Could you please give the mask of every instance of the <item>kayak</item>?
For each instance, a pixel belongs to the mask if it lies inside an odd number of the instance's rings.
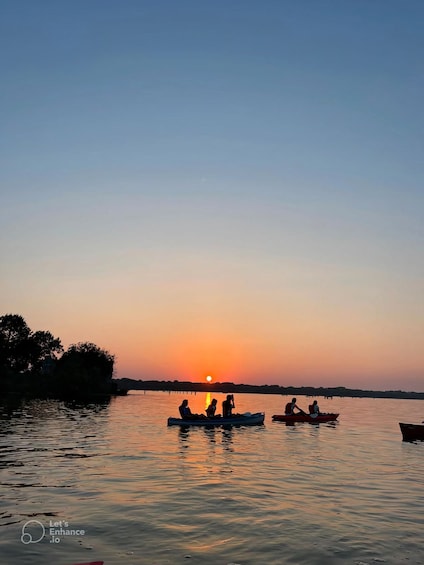
[[[333,413],[326,413],[324,414],[320,414],[314,417],[308,414],[281,415],[273,415],[272,418],[273,421],[279,421],[289,423],[303,422],[316,423],[320,423],[334,421],[338,418],[339,414]]]
[[[244,425],[259,425],[264,423],[265,413],[261,412],[252,414],[248,413],[233,416],[229,418],[216,417],[212,418],[186,419],[168,417],[168,426],[176,425],[179,426],[218,426],[237,425],[235,426]]]
[[[403,423],[399,423],[404,442],[405,441],[424,440],[424,425],[416,424]]]

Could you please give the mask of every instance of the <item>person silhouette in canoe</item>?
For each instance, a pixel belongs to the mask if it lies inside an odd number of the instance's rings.
[[[206,411],[206,414],[208,418],[215,418],[220,416],[218,415],[216,415],[217,400],[216,399],[212,399],[212,400],[208,407]]]
[[[299,407],[296,405],[297,399],[292,397],[292,401],[287,403],[285,409],[285,413],[286,415],[305,414],[305,412]],[[294,412],[297,408],[298,412]]]
[[[205,418],[206,417],[202,414],[194,414],[192,413],[190,408],[188,405],[188,400],[184,399],[179,407],[179,412],[182,419],[188,420],[192,420]]]
[[[234,396],[229,394],[228,394],[226,398],[227,399],[222,402],[222,412],[223,418],[230,418],[233,416],[232,411],[235,407],[234,400]]]
[[[316,418],[319,414],[320,416],[320,410],[317,401],[315,399],[311,405],[309,405],[309,413],[312,418]]]

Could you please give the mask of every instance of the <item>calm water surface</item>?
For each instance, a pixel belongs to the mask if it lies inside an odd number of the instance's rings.
[[[424,442],[402,443],[398,421],[421,422],[424,418],[424,402],[411,400],[351,399],[320,399],[321,410],[341,413],[337,423],[287,426],[270,420],[273,413],[281,413],[288,397],[269,395],[236,395],[236,411],[266,411],[265,426],[184,430],[166,425],[167,416],[178,415],[178,405],[185,396],[194,412],[202,412],[210,398],[206,395],[131,392],[128,397],[118,397],[105,404],[75,405],[54,401],[34,401],[0,406],[0,565],[66,565],[104,559],[105,565],[146,564],[334,565],[345,564],[424,564]],[[298,396],[298,403],[306,408],[311,399]],[[220,403],[224,395],[216,394]]]

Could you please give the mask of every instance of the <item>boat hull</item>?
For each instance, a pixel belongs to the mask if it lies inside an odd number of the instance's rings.
[[[289,423],[303,422],[316,423],[320,423],[329,422],[337,420],[339,414],[333,413],[328,413],[326,414],[321,414],[315,417],[311,417],[310,415],[306,414],[282,415],[273,415],[272,418],[273,421],[279,421]]]
[[[265,413],[254,413],[254,414],[235,416],[228,418],[204,418],[191,420],[187,420],[178,418],[168,418],[168,426],[180,426],[184,427],[189,426],[200,426],[204,427],[219,426],[235,426],[256,425],[260,425],[264,423]]]
[[[403,423],[399,423],[402,435],[404,441],[424,440],[424,425],[416,424]]]

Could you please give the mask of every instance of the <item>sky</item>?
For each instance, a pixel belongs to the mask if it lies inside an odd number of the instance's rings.
[[[32,330],[49,330],[64,346],[88,340],[115,355],[117,378],[202,381],[210,374],[215,381],[288,386],[344,386],[352,388],[424,391],[424,116],[421,105],[424,99],[424,5],[421,1],[365,0],[89,0],[0,0],[0,314],[21,314]]]

